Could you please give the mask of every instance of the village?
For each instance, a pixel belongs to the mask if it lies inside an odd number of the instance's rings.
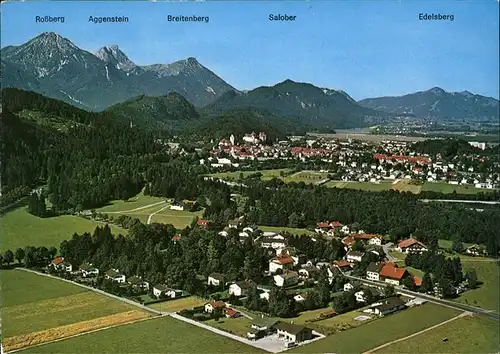
[[[289,244],[289,235],[285,232],[264,232],[246,223],[244,216],[230,221],[224,230],[217,232],[224,238],[235,232],[243,244],[250,239],[269,253],[268,268],[262,276],[269,281],[258,283],[253,279],[235,280],[229,279],[226,274],[212,273],[203,279],[207,290],[206,300],[197,306],[179,311],[179,315],[216,326],[222,317],[229,321],[247,321],[248,328],[238,330],[238,335],[278,350],[289,348],[323,338],[325,334],[318,331],[315,323],[351,311],[356,311],[355,321],[373,320],[427,302],[428,295],[438,300],[444,296],[438,280],[427,286],[422,298],[417,291],[422,291],[423,279],[416,275],[396,258],[412,255],[420,255],[430,250],[427,246],[413,237],[400,240],[395,246],[382,235],[366,233],[362,230],[353,230],[339,221],[319,222],[316,226],[315,233],[309,236],[313,241],[320,238],[336,240],[342,243],[346,256],[332,262],[316,259],[309,259],[299,250]],[[102,269],[86,262],[76,267],[69,259],[59,256],[54,258],[47,267],[47,272],[82,283],[96,286],[96,279],[100,278],[101,289],[115,293],[119,288],[121,295],[141,303],[162,305],[168,301],[185,298],[191,295],[180,289],[172,288],[167,282],[154,284],[135,274],[126,274],[118,269]],[[282,290],[285,298],[304,313],[316,313],[309,323],[296,324],[293,319],[270,317],[261,311],[249,310],[245,306],[257,294],[262,311],[268,307],[270,300]],[[314,300],[317,290],[326,279],[329,287],[327,303],[333,302],[328,310],[317,312]],[[473,245],[464,249],[464,254],[471,256],[485,256],[484,247]],[[467,280],[451,288],[454,293],[459,294],[467,289]],[[209,220],[197,219],[195,227],[205,229],[210,227]],[[181,242],[183,237],[179,234],[171,238],[173,243]],[[258,317],[249,314],[261,313]]]
[[[418,183],[429,182],[439,182],[457,186],[468,186],[480,189],[492,189],[499,188],[500,163],[496,160],[490,161],[488,157],[476,153],[462,156],[420,155],[412,150],[413,142],[393,140],[367,141],[358,141],[350,139],[346,141],[320,136],[292,136],[285,140],[273,142],[268,141],[265,133],[252,132],[243,136],[239,143],[233,134],[229,139],[221,139],[210,152],[210,157],[200,160],[200,164],[207,165],[220,171],[244,170],[248,167],[271,160],[293,160],[298,159],[304,162],[320,159],[324,166],[320,171],[326,175],[317,182],[322,185],[330,180],[347,182],[349,181],[379,183],[385,181],[395,181],[404,180]],[[468,143],[480,151],[486,149],[487,143]],[[325,173],[331,174],[328,178]]]

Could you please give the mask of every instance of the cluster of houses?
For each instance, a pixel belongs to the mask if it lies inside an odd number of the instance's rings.
[[[263,161],[271,159],[299,159],[303,161],[314,158],[321,158],[324,162],[338,165],[335,170],[336,178],[343,181],[353,181],[379,183],[384,180],[396,180],[400,179],[426,181],[444,181],[450,184],[461,185],[470,185],[475,187],[488,189],[499,188],[499,178],[494,169],[499,167],[496,161],[486,173],[475,171],[474,166],[484,161],[487,157],[476,155],[456,157],[446,160],[438,156],[432,159],[427,155],[418,155],[411,149],[412,143],[403,141],[384,141],[378,142],[356,141],[349,139],[345,141],[320,137],[300,137],[278,142],[270,146],[258,144],[264,140],[260,133],[246,134],[243,139],[244,145],[236,145],[233,136],[228,140],[222,139],[212,151],[212,156],[208,159],[213,167],[244,167],[244,160],[252,160]],[[373,161],[366,161],[365,156],[366,152],[373,152]],[[292,146],[292,142],[296,145],[296,140],[302,141],[302,146]],[[205,159],[199,162],[205,164]]]
[[[78,275],[85,278],[97,277],[100,273],[99,269],[91,264],[86,262],[81,265],[75,270],[71,263],[67,261],[61,255],[53,259],[48,266],[54,270],[69,273],[73,275]],[[150,290],[150,283],[142,279],[142,277],[136,275],[128,277],[117,269],[113,268],[104,273],[104,278],[122,285],[130,285],[135,290],[139,292],[146,292]],[[184,295],[182,290],[174,289],[170,288],[163,284],[157,284],[152,287],[153,294],[157,298],[176,298],[181,297]]]

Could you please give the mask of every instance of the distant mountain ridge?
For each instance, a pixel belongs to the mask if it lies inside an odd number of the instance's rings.
[[[161,96],[173,92],[178,92],[196,106],[203,106],[211,102],[230,90],[237,90],[193,58],[189,58],[169,64],[157,64],[145,66],[139,66],[132,62],[117,45],[101,48],[94,54],[80,48],[67,39],[53,32],[45,32],[19,46],[8,46],[1,49],[2,71],[2,86],[34,90],[52,97],[61,99],[85,109],[102,110],[112,105],[139,95]]]
[[[420,118],[441,119],[498,119],[499,115],[499,101],[493,98],[474,94],[467,91],[459,92],[447,92],[437,86],[432,89],[395,97],[382,97],[365,99],[358,102],[361,106],[368,108],[397,114],[410,113]]]
[[[247,92],[228,92],[205,108],[209,111],[222,111],[230,109],[247,107],[263,109],[275,115],[298,118],[305,124],[318,127],[337,128],[351,128],[364,126],[366,116],[390,116],[391,114],[377,111],[360,106],[356,101],[343,91],[321,88],[308,83],[301,83],[290,80],[286,80],[273,86],[263,86]]]
[[[172,92],[164,96],[156,97],[152,97],[141,95],[110,107],[106,111],[122,123],[128,123],[132,126],[138,126],[149,130],[160,129],[169,130],[173,131],[182,129],[187,122],[200,119],[200,115],[194,106],[181,95],[175,92]]]

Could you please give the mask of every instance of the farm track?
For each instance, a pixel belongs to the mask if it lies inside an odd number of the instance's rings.
[[[158,202],[154,203],[144,206],[128,210],[120,211],[105,212],[103,213],[110,214],[120,214],[138,211],[152,207],[162,204],[164,204],[167,202],[165,201],[160,201],[162,202]]]
[[[427,328],[420,331],[404,337],[386,343],[363,353],[364,354],[370,354],[396,343],[406,340],[410,338],[415,337],[421,334],[434,329],[441,326],[456,320],[462,317],[467,316],[472,316],[472,313],[468,312],[464,312],[459,315],[430,327]]]

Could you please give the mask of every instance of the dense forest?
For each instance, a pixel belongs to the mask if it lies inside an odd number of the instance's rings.
[[[286,184],[276,179],[265,182],[255,179],[248,180],[248,188],[238,188],[232,191],[224,184],[204,180],[202,175],[209,171],[199,164],[200,155],[193,151],[182,155],[169,151],[168,147],[158,142],[154,133],[115,124],[106,114],[86,112],[64,103],[25,91],[10,89],[3,91],[2,132],[3,136],[2,185],[2,205],[29,194],[28,190],[46,183],[45,193],[52,205],[52,213],[65,213],[98,207],[113,199],[127,199],[142,190],[147,194],[169,198],[197,200],[205,209],[205,216],[221,227],[230,219],[244,212],[250,222],[261,225],[279,226],[310,227],[322,220],[340,220],[345,224],[359,223],[364,231],[393,234],[404,237],[417,233],[422,241],[433,245],[439,239],[450,239],[466,242],[486,244],[489,254],[498,254],[500,247],[498,228],[500,216],[497,209],[486,209],[482,212],[476,212],[460,205],[433,203],[420,203],[414,194],[393,191],[383,192],[371,192],[323,187],[292,183]],[[22,109],[55,114],[75,124],[63,131],[22,119],[17,114]],[[230,197],[236,191],[245,199],[244,205],[239,205]],[[39,213],[35,203],[32,199],[33,213]]]
[[[443,158],[448,159],[466,154],[468,155],[472,154],[485,155],[498,155],[499,147],[490,147],[484,150],[472,146],[466,141],[462,139],[454,139],[448,138],[446,139],[429,139],[415,143],[412,148],[413,151],[420,154],[427,154],[433,156],[440,154]]]

